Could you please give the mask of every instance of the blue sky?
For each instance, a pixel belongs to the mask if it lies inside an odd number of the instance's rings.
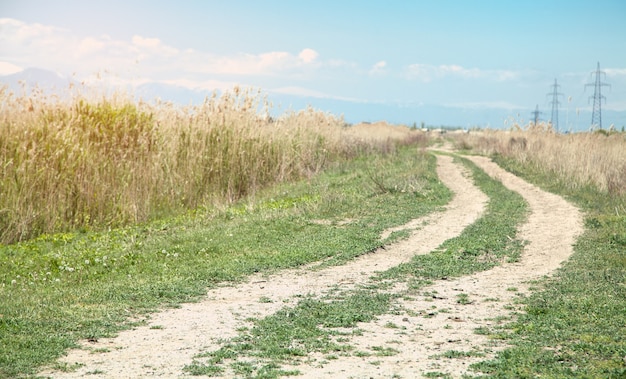
[[[498,109],[505,113],[527,118],[536,105],[549,114],[550,88],[556,78],[560,85],[561,112],[588,111],[593,88],[585,88],[598,61],[606,75],[602,80],[612,85],[602,89],[607,99],[603,109],[626,113],[626,4],[623,0],[513,1],[339,1],[280,1],[276,0],[254,1],[152,1],[114,0],[66,1],[1,0],[0,5],[0,75],[12,73],[28,67],[41,67],[83,79],[104,74],[110,82],[137,85],[154,82],[181,86],[200,91],[229,88],[236,84],[258,88],[271,95],[296,95],[305,97],[314,104],[316,99],[341,100],[349,104],[388,104],[400,107],[427,105],[453,107],[461,109]],[[626,120],[618,117],[615,121],[621,126]],[[393,116],[381,114],[380,119]]]

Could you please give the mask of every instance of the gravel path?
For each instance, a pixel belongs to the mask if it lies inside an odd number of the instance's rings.
[[[488,199],[468,178],[464,170],[447,156],[438,156],[438,172],[440,179],[456,194],[444,210],[413,221],[394,230],[407,229],[413,232],[408,239],[363,256],[344,265],[317,270],[306,268],[285,271],[273,276],[251,276],[248,282],[232,287],[223,287],[210,290],[204,300],[154,314],[146,326],[123,332],[116,338],[83,343],[83,348],[69,352],[62,362],[83,365],[73,372],[44,371],[41,375],[56,378],[144,378],[158,376],[168,378],[183,377],[182,367],[191,363],[194,354],[219,348],[217,339],[234,337],[238,328],[249,325],[245,320],[250,317],[264,317],[277,311],[288,300],[298,295],[321,294],[334,287],[349,289],[366,282],[371,275],[408,261],[416,254],[427,254],[446,240],[458,235],[481,215]],[[440,281],[425,289],[429,295],[402,302],[401,306],[411,311],[404,315],[384,315],[375,322],[358,326],[368,332],[350,342],[362,351],[373,346],[393,347],[399,353],[388,357],[343,357],[327,362],[321,357],[310,357],[311,364],[296,366],[303,374],[298,378],[368,378],[415,377],[424,372],[439,371],[458,377],[464,373],[469,363],[486,358],[467,357],[452,359],[432,356],[449,350],[478,351],[487,354],[499,349],[482,336],[474,333],[474,328],[493,325],[495,316],[507,317],[512,311],[509,303],[517,293],[527,291],[527,281],[552,273],[571,253],[574,240],[581,231],[581,216],[577,209],[559,197],[542,191],[498,167],[485,158],[470,158],[490,175],[499,179],[509,188],[520,193],[529,202],[532,213],[521,231],[523,238],[529,241],[520,262],[500,266],[488,271],[454,280]],[[459,293],[467,294],[471,304],[459,305],[456,300]],[[400,327],[389,328],[389,322]],[[266,298],[272,302],[258,300]]]

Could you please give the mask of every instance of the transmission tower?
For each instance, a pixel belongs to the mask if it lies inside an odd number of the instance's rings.
[[[540,120],[539,115],[543,113],[544,112],[539,111],[538,105],[537,104],[535,111],[531,112],[531,114],[533,117],[534,122],[534,126],[537,126]]]
[[[553,86],[552,84],[553,91],[546,96],[552,96],[552,102],[551,100],[552,109],[550,122],[555,131],[559,132],[558,109],[560,104],[559,100],[559,96],[563,96],[563,94],[558,92],[558,87],[561,87],[557,84],[557,80],[555,78]]]
[[[596,126],[602,129],[601,104],[603,98],[606,102],[606,97],[601,94],[601,87],[606,86],[610,86],[610,84],[601,81],[602,75],[606,76],[605,72],[600,70],[600,65],[598,61],[596,72],[592,72],[592,75],[595,75],[595,83],[589,83],[585,85],[585,89],[589,86],[594,86],[594,94],[592,98],[590,95],[589,99],[593,98],[593,108],[591,126],[592,128]]]

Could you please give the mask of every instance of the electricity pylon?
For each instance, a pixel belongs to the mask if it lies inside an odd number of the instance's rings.
[[[600,70],[600,65],[598,61],[596,72],[592,72],[592,75],[595,75],[595,83],[589,83],[585,85],[585,89],[589,86],[594,86],[594,94],[592,98],[590,95],[589,99],[593,98],[593,110],[592,115],[591,128],[594,128],[596,126],[602,129],[601,103],[603,98],[606,102],[606,97],[601,94],[601,87],[606,86],[610,86],[610,84],[606,83],[601,80],[602,75],[606,76],[605,72]]]
[[[558,87],[561,87],[557,84],[557,80],[555,78],[553,86],[552,84],[553,91],[546,96],[552,96],[552,102],[551,100],[552,109],[550,122],[553,129],[557,132],[559,132],[558,109],[560,104],[559,100],[559,96],[563,96],[563,94],[558,92]]]
[[[537,104],[535,111],[531,112],[531,114],[533,117],[534,122],[534,126],[537,126],[539,122],[539,115],[543,113],[544,112],[539,111],[538,105]]]

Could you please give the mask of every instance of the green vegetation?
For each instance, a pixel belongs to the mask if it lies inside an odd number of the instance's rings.
[[[34,375],[44,364],[50,364],[81,339],[99,339],[140,323],[147,313],[197,299],[216,283],[236,282],[255,272],[265,273],[318,261],[326,265],[339,264],[407,235],[406,230],[381,241],[380,232],[438,209],[450,199],[450,193],[436,178],[434,157],[422,151],[418,135],[401,132],[398,140],[364,138],[335,117],[311,110],[288,114],[274,122],[258,116],[257,110],[267,106],[259,95],[237,89],[230,95],[208,98],[201,106],[179,109],[167,104],[148,105],[115,98],[92,102],[79,97],[68,106],[54,101],[19,98],[0,90],[0,242],[0,341],[0,378]],[[626,162],[623,136],[618,133],[565,136],[537,131],[507,133],[481,133],[458,136],[457,146],[496,156],[501,166],[578,204],[586,212],[585,233],[578,239],[573,257],[551,279],[538,282],[530,295],[521,299],[526,312],[505,327],[492,330],[480,327],[475,333],[505,340],[513,346],[474,368],[492,377],[626,378]],[[435,251],[377,275],[366,286],[352,291],[336,291],[320,298],[306,297],[253,324],[217,351],[200,354],[186,369],[190,374],[217,375],[228,370],[245,377],[272,378],[297,373],[281,368],[316,351],[329,360],[346,354],[376,359],[397,353],[393,347],[375,346],[368,351],[355,351],[349,338],[362,332],[356,323],[370,321],[385,313],[402,311],[393,306],[397,296],[410,296],[435,280],[462,276],[518,259],[523,243],[516,239],[516,229],[526,216],[526,202],[466,160],[458,158],[471,171],[474,181],[491,199],[483,216],[457,237],[447,241]],[[408,293],[389,293],[392,283],[409,282]],[[452,359],[481,353],[450,350],[441,356]],[[460,293],[458,304],[471,304],[472,298]],[[434,370],[425,377],[449,377]]]
[[[507,189],[498,181],[491,178],[470,161],[464,159],[460,160],[471,170],[475,183],[490,199],[485,214],[473,224],[469,226],[458,236],[447,241],[435,251],[430,254],[415,256],[410,263],[398,266],[381,275],[381,279],[396,278],[409,275],[413,288],[419,288],[437,279],[457,277],[489,269],[504,261],[514,262],[518,259],[522,249],[522,241],[515,238],[518,225],[525,220],[527,212],[527,204],[520,195]]]
[[[493,267],[502,260],[515,261],[521,252],[521,242],[515,239],[517,225],[524,221],[527,212],[526,203],[520,195],[508,190],[499,182],[492,179],[469,161],[461,160],[472,172],[475,182],[490,198],[487,210],[482,217],[459,236],[444,243],[440,249],[428,255],[415,256],[410,263],[404,264],[376,276],[372,283],[353,291],[341,291],[318,299],[307,298],[292,307],[287,307],[275,314],[256,321],[253,328],[242,332],[239,337],[224,342],[224,346],[217,351],[202,353],[185,369],[191,374],[206,375],[212,372],[224,372],[229,365],[234,371],[241,361],[254,362],[246,376],[252,378],[276,378],[285,374],[279,369],[282,365],[295,363],[312,352],[329,353],[344,355],[352,354],[360,357],[393,355],[398,351],[389,347],[373,347],[371,353],[355,350],[349,343],[349,336],[360,332],[355,323],[371,321],[377,316],[394,310],[394,299],[404,294],[399,293],[391,294],[379,291],[393,282],[408,280],[412,283],[411,290],[416,290],[436,279],[461,276]],[[274,371],[268,372],[266,367],[272,367]],[[462,301],[472,301],[463,297]]]
[[[224,209],[200,209],[183,216],[102,232],[83,231],[72,233],[46,234],[28,241],[0,246],[0,377],[13,377],[23,374],[33,374],[39,366],[53,361],[80,339],[105,337],[131,325],[130,320],[160,308],[195,299],[205,293],[207,287],[226,281],[236,281],[254,272],[268,272],[333,257],[335,262],[341,262],[372,250],[384,243],[379,238],[381,231],[437,209],[448,201],[450,194],[434,174],[435,159],[413,147],[407,147],[385,156],[367,155],[342,164],[333,169],[304,181],[276,186]],[[374,163],[386,173],[385,183],[398,190],[381,192],[367,174]]]
[[[572,259],[568,260],[553,278],[540,283],[540,288],[523,300],[525,313],[505,329],[495,333],[515,346],[499,354],[495,360],[474,365],[481,371],[497,378],[533,378],[537,377],[564,378],[626,378],[626,198],[610,188],[599,190],[595,186],[566,183],[563,177],[529,164],[521,164],[517,161],[500,157],[497,163],[530,181],[566,197],[580,206],[586,213],[585,224],[586,232],[578,239]]]

